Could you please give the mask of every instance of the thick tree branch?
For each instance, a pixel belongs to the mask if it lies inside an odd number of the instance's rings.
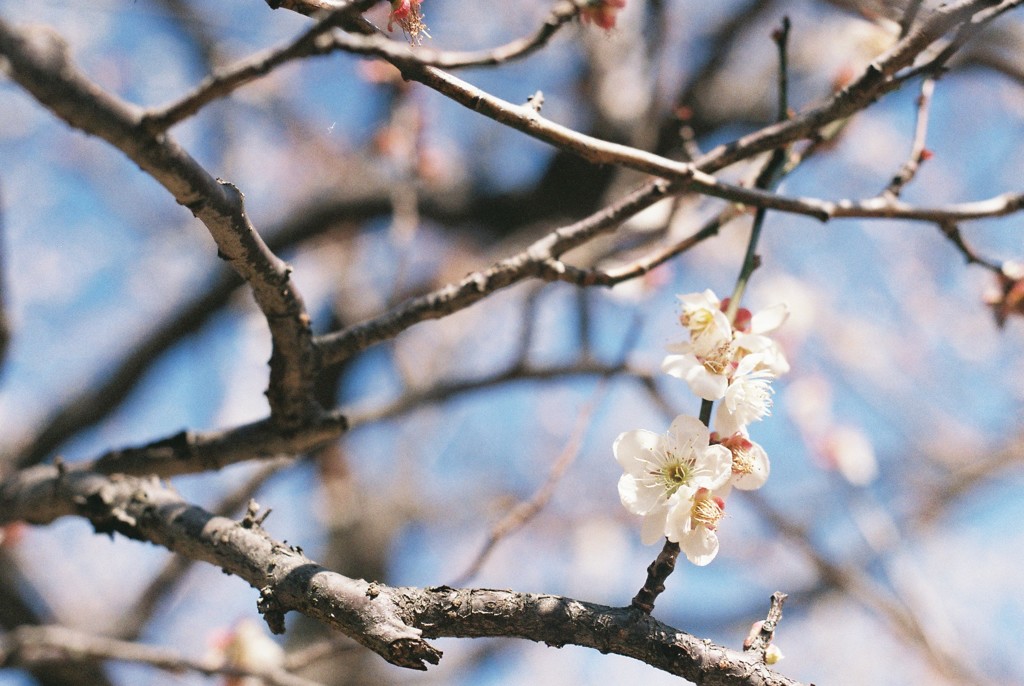
[[[17,30],[0,20],[0,54],[6,57],[10,76],[70,126],[100,137],[119,149],[168,190],[179,204],[186,206],[204,223],[217,244],[218,252],[250,285],[256,300],[267,319],[274,342],[268,393],[273,419],[283,427],[296,427],[316,416],[319,410],[310,394],[318,364],[303,300],[290,278],[290,268],[267,248],[246,215],[241,192],[231,184],[214,179],[169,136],[151,134],[145,127],[142,111],[95,86],[69,62],[63,41],[45,29]]]
[[[655,667],[705,685],[730,684],[797,684],[773,671],[756,658],[679,631],[630,608],[614,608],[555,596],[482,589],[424,588],[396,588],[339,575],[313,562],[297,548],[274,540],[249,516],[240,522],[213,515],[186,502],[157,480],[64,469],[41,465],[0,483],[0,524],[18,519],[43,525],[63,516],[76,515],[89,519],[99,533],[119,533],[133,539],[152,542],[194,559],[206,561],[238,576],[260,591],[259,608],[273,631],[284,631],[283,614],[295,609],[347,635],[396,665],[419,670],[438,662],[442,654],[426,642],[424,638],[505,636],[523,638],[556,646],[573,644],[632,657]]]

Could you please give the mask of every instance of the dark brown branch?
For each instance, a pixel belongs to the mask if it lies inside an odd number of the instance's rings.
[[[183,501],[177,494],[154,479],[115,476],[44,466],[0,483],[0,523],[20,519],[41,525],[70,514],[90,519],[98,533],[119,533],[133,539],[151,542],[192,558],[206,561],[244,579],[260,592],[259,608],[273,631],[282,632],[284,613],[297,610],[347,635],[397,666],[423,670],[442,656],[424,638],[505,636],[522,638],[557,646],[573,644],[632,657],[655,667],[705,685],[731,684],[793,686],[797,683],[774,672],[758,660],[679,631],[628,608],[612,608],[562,597],[480,589],[424,588],[395,588],[338,575],[312,561],[296,548],[276,541],[259,527],[216,516]]]
[[[648,615],[653,611],[656,599],[665,589],[665,582],[674,570],[680,550],[678,543],[666,540],[662,550],[653,562],[648,566],[647,577],[643,586],[632,600],[631,606]]]
[[[957,224],[952,222],[939,222],[938,227],[943,234],[957,249],[964,257],[965,261],[969,264],[975,264],[983,267],[997,274],[1002,274],[1002,266],[995,262],[982,257],[966,243]]]
[[[262,458],[298,455],[315,449],[341,436],[347,428],[346,418],[338,413],[327,413],[299,429],[282,431],[271,418],[226,430],[201,433],[184,431],[164,439],[141,446],[112,451],[85,465],[87,469],[106,474],[155,475],[166,479],[176,475],[216,470],[233,463]]]
[[[194,560],[181,556],[172,556],[150,581],[132,606],[118,621],[116,637],[123,640],[134,641],[138,639],[161,603],[176,590],[188,571],[194,565]],[[290,459],[283,459],[263,465],[258,471],[232,492],[222,499],[213,510],[216,515],[231,516],[239,511],[250,497],[272,476],[276,474],[284,467],[294,462]]]
[[[216,180],[167,135],[154,135],[145,128],[142,111],[93,85],[69,60],[63,42],[45,29],[17,30],[0,20],[0,54],[6,56],[11,77],[44,105],[73,127],[102,138],[120,150],[169,191],[178,203],[187,207],[204,223],[217,245],[218,253],[247,281],[268,322],[273,341],[268,398],[274,420],[284,427],[296,427],[320,413],[310,394],[318,366],[304,303],[290,276],[290,268],[267,248],[246,215],[241,192],[229,183]]]
[[[4,522],[20,519],[33,523],[48,523],[61,516],[76,515],[89,519],[99,533],[120,533],[130,538],[152,542],[189,557],[214,564],[226,572],[241,577],[261,593],[260,609],[274,633],[282,633],[284,613],[296,609],[339,630],[398,665],[423,670],[426,662],[436,664],[441,654],[423,641],[418,630],[406,624],[389,598],[378,599],[370,583],[337,575],[307,559],[300,550],[271,539],[261,528],[214,515],[187,503],[156,479],[121,476],[108,477],[92,472],[73,470],[62,474],[56,467],[40,466],[19,474],[0,485],[0,516]]]

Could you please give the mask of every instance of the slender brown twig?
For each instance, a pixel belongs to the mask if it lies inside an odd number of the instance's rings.
[[[912,181],[921,165],[928,155],[926,145],[930,107],[935,86],[935,79],[927,78],[922,81],[920,92],[917,101],[917,114],[914,134],[910,152],[907,159],[881,194],[893,200],[898,197],[906,185]]]

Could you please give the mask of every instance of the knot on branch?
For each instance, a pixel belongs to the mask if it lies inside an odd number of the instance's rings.
[[[407,638],[403,638],[393,641],[390,645],[386,659],[394,665],[426,672],[427,664],[436,665],[440,662],[443,652],[434,648],[421,639]]]
[[[267,624],[271,632],[275,634],[281,634],[285,633],[285,624],[284,619],[286,611],[277,599],[274,589],[270,586],[265,586],[260,589],[260,596],[257,604],[257,608]]]

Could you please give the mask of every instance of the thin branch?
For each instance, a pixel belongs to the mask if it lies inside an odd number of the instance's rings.
[[[185,431],[141,446],[110,451],[93,461],[74,466],[105,474],[154,475],[163,478],[220,469],[228,465],[248,460],[297,455],[311,451],[340,437],[348,428],[347,420],[339,412],[329,413],[300,429],[284,433],[270,418],[225,430],[201,433]]]
[[[943,234],[957,249],[964,257],[968,264],[975,264],[983,267],[999,275],[1003,273],[1001,265],[991,260],[979,256],[965,241],[957,224],[952,222],[940,222],[936,225]]]
[[[217,658],[196,659],[184,656],[171,649],[119,640],[60,626],[51,625],[43,627],[21,627],[0,636],[0,666],[32,666],[48,662],[78,660],[85,658],[104,661],[109,660],[146,664],[171,673],[197,672],[208,676],[253,677],[271,686],[320,686],[316,682],[290,674],[282,669],[253,671],[226,666]]]
[[[617,375],[633,378],[645,385],[655,379],[652,374],[631,367],[623,363],[607,364],[592,360],[582,360],[568,365],[542,366],[531,366],[518,363],[503,371],[471,380],[443,383],[425,389],[413,391],[384,406],[362,412],[354,411],[348,415],[350,430],[354,431],[365,425],[397,417],[426,405],[441,403],[463,394],[489,389],[503,384],[529,381],[543,381],[578,376],[607,378]]]
[[[316,564],[296,548],[274,540],[258,526],[215,516],[182,500],[179,495],[156,480],[73,471],[37,466],[31,479],[10,479],[0,484],[0,523],[17,519],[43,524],[68,514],[88,518],[99,533],[120,533],[130,538],[154,543],[195,559],[204,560],[238,576],[260,590],[259,609],[274,632],[284,631],[284,613],[297,610],[347,635],[397,666],[421,670],[440,661],[441,653],[427,643],[424,638],[502,636],[523,638],[557,646],[573,644],[632,657],[660,669],[706,685],[728,684],[794,686],[798,683],[777,673],[751,657],[679,631],[628,608],[613,608],[556,596],[476,589],[388,587],[382,584],[348,578]]]
[[[492,49],[470,52],[443,51],[421,47],[414,48],[376,33],[365,35],[354,35],[332,32],[347,15],[351,21],[353,8],[348,5],[334,9],[312,27],[287,44],[261,52],[218,70],[207,78],[189,94],[177,101],[148,111],[145,116],[146,124],[152,132],[164,131],[193,115],[209,103],[229,95],[239,88],[290,62],[308,57],[327,55],[337,51],[370,56],[376,56],[399,61],[413,58],[417,63],[449,69],[498,65],[527,56],[543,48],[558,31],[563,26],[579,13],[573,2],[563,1],[557,4],[534,34]]]
[[[68,59],[66,46],[48,30],[38,28],[17,30],[0,20],[0,55],[6,55],[9,75],[46,107],[73,127],[101,138],[120,150],[169,191],[176,201],[191,210],[206,226],[217,245],[218,252],[248,283],[268,323],[273,341],[268,398],[274,420],[284,427],[294,428],[320,414],[311,392],[318,365],[305,305],[290,276],[291,268],[270,251],[251,223],[244,209],[242,193],[232,184],[215,179],[166,134],[155,135],[145,128],[142,111],[91,83]]]
[[[531,498],[516,505],[499,521],[492,526],[486,541],[475,557],[462,574],[453,582],[454,587],[465,585],[475,578],[500,542],[524,527],[546,507],[565,473],[578,456],[598,402],[603,394],[604,387],[602,383],[595,392],[594,396],[581,412],[566,444],[552,464],[547,477],[541,486]]]
[[[558,260],[562,254],[602,234],[616,229],[623,221],[655,203],[674,190],[670,184],[658,181],[648,184],[608,207],[576,223],[549,233],[518,254],[500,261],[485,270],[473,273],[458,282],[404,302],[390,311],[371,320],[317,338],[316,342],[325,366],[336,364],[376,343],[392,338],[416,323],[441,318],[476,303],[492,293],[532,276],[553,280],[565,279],[566,266]]]
[[[593,269],[588,271],[582,281],[610,287],[628,280],[642,276],[671,259],[686,252],[705,240],[717,235],[721,227],[735,218],[744,214],[744,209],[738,205],[731,204],[710,219],[698,230],[689,236],[671,245],[658,248],[650,253],[627,264],[605,270]]]
[[[767,213],[766,207],[759,207],[756,211],[741,268],[728,304],[725,314],[730,322],[734,321],[750,278],[760,263],[757,248]],[[777,121],[783,122],[789,119],[789,91],[788,46],[791,23],[788,16],[784,16],[779,28],[772,31],[772,37],[776,45],[779,59],[777,97]],[[774,190],[784,175],[787,156],[787,147],[782,147],[774,149],[756,178],[755,187],[767,190]]]
[[[765,653],[773,640],[774,634],[782,617],[782,607],[788,596],[781,592],[776,592],[771,595],[769,611],[765,620],[761,622],[758,632],[749,639],[749,644],[745,643],[745,651],[755,654],[764,659]]]
[[[917,114],[914,135],[909,156],[899,171],[892,179],[881,195],[891,199],[898,198],[904,187],[913,180],[921,164],[926,158],[927,152],[926,143],[930,108],[935,85],[935,79],[927,78],[922,81],[920,94],[917,100]]]

